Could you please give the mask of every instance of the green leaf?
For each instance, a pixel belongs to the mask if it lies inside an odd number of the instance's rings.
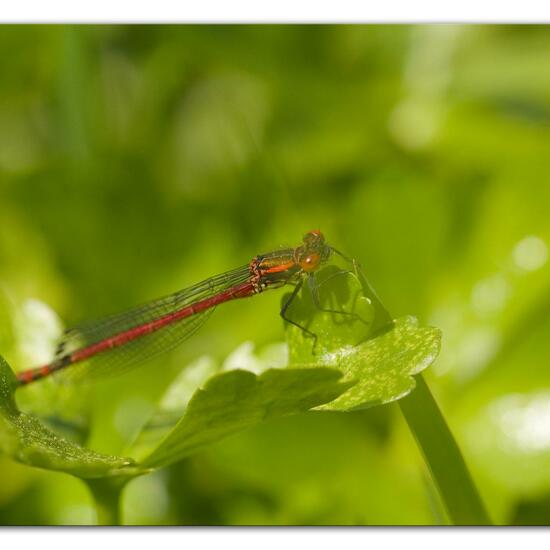
[[[287,324],[287,339],[289,344],[290,368],[269,370],[258,376],[246,371],[238,370],[220,374],[209,379],[204,388],[197,391],[190,402],[184,416],[160,444],[141,464],[146,467],[159,467],[176,461],[228,435],[249,427],[270,417],[297,413],[311,409],[344,411],[363,408],[399,399],[411,391],[415,383],[412,376],[427,367],[436,358],[441,338],[437,329],[420,327],[414,318],[408,317],[394,323],[360,271],[344,271],[335,266],[329,266],[320,272],[314,281],[322,308],[333,310],[339,308],[354,313],[350,316],[331,312],[320,312],[313,302],[311,289],[305,288],[289,309],[290,319],[318,335],[314,351],[313,338],[295,325]],[[146,428],[134,446],[134,453],[140,451],[140,443],[147,442]],[[166,427],[161,427],[160,432],[166,435]]]
[[[120,475],[135,475],[136,470],[132,459],[102,454],[85,448],[58,435],[41,424],[38,419],[22,412],[18,409],[14,399],[14,393],[17,387],[17,383],[14,373],[4,359],[0,356],[0,450],[19,462],[36,467],[65,472],[83,478],[93,478]]]
[[[441,331],[432,327],[420,327],[415,317],[404,317],[388,324],[389,316],[360,271],[356,270],[351,277],[324,277],[326,294],[319,296],[322,308],[350,312],[356,316],[318,310],[308,293],[302,293],[293,310],[302,325],[317,335],[318,340],[313,347],[311,337],[298,327],[289,324],[287,330],[292,364],[305,365],[311,363],[339,368],[344,375],[344,380],[352,380],[356,382],[348,391],[329,403],[319,406],[317,410],[347,411],[360,409],[401,399],[411,393],[417,383],[413,377],[433,363],[439,353],[441,340]],[[490,521],[458,447],[423,379],[419,375],[417,392],[400,402],[402,410],[423,454],[450,518],[456,524],[490,524]],[[364,341],[358,345],[353,345],[354,341],[362,337]],[[331,299],[338,294],[336,304],[331,303]],[[335,318],[340,320],[340,328],[336,323]]]
[[[323,308],[354,313],[355,315],[318,311],[309,292],[303,292],[289,310],[290,317],[317,335],[315,350],[313,339],[298,327],[291,324],[287,325],[287,339],[289,343],[291,367],[325,366],[339,369],[344,375],[344,380],[356,382],[348,391],[330,403],[317,407],[317,410],[351,411],[398,400],[412,391],[416,385],[413,376],[431,365],[439,353],[441,337],[440,331],[432,327],[421,327],[414,317],[407,316],[393,322],[360,271],[339,276],[325,270],[320,275],[318,285],[321,304]]]
[[[335,353],[327,364],[339,368],[345,375],[345,380],[356,380],[356,384],[344,394],[332,402],[318,408],[324,410],[332,410],[347,411],[365,408],[398,400],[407,395],[414,389],[416,384],[413,376],[431,365],[439,353],[441,336],[438,329],[431,327],[420,327],[415,317],[404,317],[397,320],[392,330],[351,350],[344,349]]]
[[[184,415],[173,430],[148,457],[141,462],[142,467],[156,468],[173,463],[227,436],[271,418],[303,412],[334,399],[351,386],[351,382],[341,382],[341,373],[335,369],[325,368],[308,368],[306,369],[270,369],[259,375],[243,370],[236,370],[220,374],[210,378],[202,389],[197,390],[192,398]]]

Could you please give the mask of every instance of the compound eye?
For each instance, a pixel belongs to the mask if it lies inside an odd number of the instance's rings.
[[[316,270],[320,262],[320,254],[309,254],[303,258],[300,262],[300,266],[304,271],[309,272]]]
[[[324,241],[324,237],[320,231],[318,230],[312,230],[305,234],[303,238],[303,242],[308,246],[312,246],[318,243],[323,243]]]

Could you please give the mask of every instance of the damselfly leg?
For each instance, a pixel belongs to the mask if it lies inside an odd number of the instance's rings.
[[[308,276],[308,284],[314,304],[318,310],[323,312],[328,313],[346,316],[361,321],[368,326],[369,322],[356,313],[342,310],[337,310],[323,307],[319,295],[319,288],[336,277],[348,274],[353,274],[353,271],[349,270],[342,270],[333,274],[320,282],[315,281],[314,273]]]
[[[362,318],[358,313],[327,308],[323,306],[319,294],[319,288],[331,280],[338,276],[354,274],[353,270],[338,270],[337,272],[330,275],[318,283],[313,273],[307,273],[307,285],[315,308],[321,312],[345,316],[351,319],[358,320],[368,325],[368,321]],[[313,339],[312,353],[315,354],[318,337],[318,335],[293,319],[287,313],[291,305],[298,295],[303,286],[304,277],[293,283],[295,287],[293,291],[285,301],[281,309],[280,314],[285,321],[295,326],[301,330],[307,335]]]
[[[291,304],[295,299],[303,285],[303,279],[300,279],[297,283],[292,293],[283,305],[280,312],[280,316],[287,322],[295,326],[300,329],[306,334],[314,339],[313,348],[313,354],[315,354],[315,349],[317,341],[317,334],[316,334],[287,316],[287,311]]]
[[[371,337],[378,336],[382,334],[393,327],[394,323],[392,317],[385,307],[366,277],[361,266],[357,260],[348,257],[338,250],[331,246],[331,250],[353,266],[353,273],[357,276],[363,287],[366,294],[372,302],[377,312],[372,328],[372,333]]]

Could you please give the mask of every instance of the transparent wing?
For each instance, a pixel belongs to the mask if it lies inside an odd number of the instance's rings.
[[[223,291],[249,279],[248,265],[236,269],[217,276],[180,291],[121,313],[91,322],[81,324],[66,331],[57,348],[56,359],[60,359],[117,335],[149,323]],[[68,366],[60,371],[64,376],[92,378],[102,376],[119,374],[144,361],[173,348],[196,332],[209,317],[213,311],[214,307],[167,324],[154,331],[127,342],[120,346],[102,351],[80,363]]]

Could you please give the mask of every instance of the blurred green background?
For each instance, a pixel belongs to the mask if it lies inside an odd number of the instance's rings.
[[[30,367],[47,359],[61,327],[126,308],[247,262],[254,254],[299,242],[304,231],[320,227],[333,245],[358,259],[394,318],[408,313],[443,329],[443,353],[425,376],[460,445],[493,519],[498,523],[550,523],[550,289],[548,251],[550,236],[550,27],[540,26],[282,26],[2,26],[0,39],[0,351],[15,368]],[[137,524],[435,524],[446,522],[424,464],[397,404],[351,414],[315,413],[269,422],[225,441],[173,467],[130,483],[124,497],[124,521]],[[278,315],[280,291],[220,307],[200,332],[168,356],[120,378],[99,382],[90,390],[92,407],[88,445],[99,451],[120,453],[181,367],[195,361],[220,364],[252,342],[259,352],[283,341],[283,325]],[[95,512],[84,484],[69,476],[24,467],[0,456],[0,524],[93,523]],[[32,402],[32,387],[20,392],[21,407]]]

